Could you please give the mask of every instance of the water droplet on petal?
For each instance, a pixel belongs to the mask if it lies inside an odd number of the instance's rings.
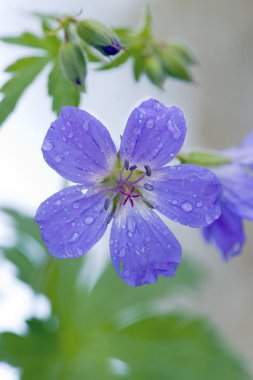
[[[127,225],[128,235],[131,236],[134,234],[136,226],[136,222],[134,217],[132,216],[128,216],[127,219],[126,223]]]
[[[84,222],[88,225],[92,224],[94,220],[94,218],[90,216],[89,216],[85,218]]]
[[[56,163],[60,163],[62,161],[62,157],[60,155],[56,155],[54,159]]]
[[[168,129],[172,134],[175,140],[178,140],[182,134],[182,132],[172,120],[169,120],[167,123],[167,127]]]
[[[59,206],[60,204],[61,206],[61,200],[56,200],[55,205]]]
[[[85,131],[88,131],[89,129],[89,120],[86,120],[83,124],[82,126]]]
[[[52,150],[54,145],[52,140],[44,140],[42,147],[45,151],[50,151]]]
[[[122,258],[123,257],[124,257],[126,253],[126,249],[125,248],[121,248],[118,254],[118,256]]]
[[[181,208],[185,211],[188,212],[192,211],[193,207],[191,203],[188,201],[186,201],[181,204]]]
[[[213,220],[210,215],[207,214],[205,217],[205,220],[208,225],[212,223],[213,221]]]
[[[69,242],[73,242],[77,240],[79,238],[80,234],[76,232],[74,232],[70,240],[69,241]]]
[[[134,132],[133,130],[134,134],[138,134],[136,135],[140,134],[141,130],[140,128],[134,128]]]
[[[88,189],[85,188],[81,190],[82,194],[86,194],[88,190]]]
[[[196,201],[196,207],[199,208],[203,206],[203,202],[202,201],[198,201],[197,203]]]
[[[178,203],[179,202],[175,199],[174,199],[170,202],[174,205],[177,205]]]
[[[72,206],[74,209],[78,209],[79,207],[79,203],[78,202],[74,202],[72,205]]]
[[[72,138],[73,137],[73,133],[71,132],[69,132],[67,136],[68,138]]]
[[[146,127],[151,129],[152,128],[154,127],[154,121],[152,119],[148,119],[146,123]]]

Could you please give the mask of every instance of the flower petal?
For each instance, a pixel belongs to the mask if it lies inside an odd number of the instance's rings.
[[[106,193],[96,193],[91,190],[84,194],[82,185],[78,185],[66,188],[52,196],[42,203],[37,211],[35,218],[41,229],[41,236],[51,255],[61,258],[69,258],[78,257],[86,253],[103,235],[107,226],[107,218],[111,210],[111,207],[105,212],[104,204]]]
[[[186,122],[182,111],[175,106],[167,107],[153,99],[149,99],[133,110],[127,122],[120,146],[120,153],[121,161],[127,160],[132,164],[149,165],[153,168],[162,166],[172,160],[174,156],[178,153],[182,146],[186,135]]]
[[[250,169],[253,170],[253,131],[251,131],[244,139],[242,143],[239,147],[234,147],[223,151],[222,154],[232,160],[232,162],[246,166]]]
[[[253,175],[249,174],[245,169],[245,168],[240,165],[232,164],[234,165],[226,165],[215,168],[214,170],[221,182],[223,187],[223,196],[226,201],[227,207],[235,214],[240,217],[248,219],[253,221]]]
[[[149,191],[144,188],[142,192],[145,199],[154,207],[169,218],[176,222],[193,227],[203,227],[210,224],[219,217],[220,213],[219,199],[221,192],[221,186],[215,175],[211,171],[198,166],[185,164],[173,166],[163,168],[152,172],[151,180],[143,180],[147,184],[152,185],[153,191]]]
[[[242,250],[243,246],[245,242],[245,237],[244,233],[242,220],[238,217],[229,211],[224,204],[222,208],[222,213],[218,220],[217,220],[211,225],[203,229],[202,232],[204,237],[207,242],[214,242],[221,254],[224,260],[228,260],[234,256],[239,254]]]
[[[136,201],[134,208],[127,204],[121,208],[120,212],[115,216],[111,232],[110,241],[110,248],[113,265],[121,278],[128,284],[132,286],[137,286],[152,283],[157,281],[158,276],[166,276],[164,277],[174,276],[179,263],[181,259],[181,246],[177,240],[168,228],[154,212],[143,203]]]
[[[59,117],[52,124],[47,133],[42,146],[42,150],[45,160],[54,170],[67,179],[74,182],[89,185],[97,181],[113,168],[116,158],[116,149],[108,131],[98,120],[88,113],[74,107],[63,107]]]

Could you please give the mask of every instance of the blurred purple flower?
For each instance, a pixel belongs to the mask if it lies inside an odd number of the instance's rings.
[[[85,254],[103,235],[109,223],[113,219],[110,241],[110,251],[113,264],[120,277],[129,285],[136,286],[157,281],[158,276],[174,276],[181,258],[181,246],[172,233],[152,209],[153,207],[174,221],[193,227],[206,227],[220,216],[220,207],[217,202],[221,192],[221,185],[213,173],[206,169],[193,165],[163,166],[175,157],[184,142],[186,131],[186,123],[182,111],[175,106],[167,107],[155,100],[151,99],[144,102],[131,113],[124,131],[118,156],[114,144],[106,128],[95,118],[86,112],[72,107],[64,107],[58,119],[52,123],[43,143],[42,150],[46,162],[64,178],[79,184],[65,189],[55,194],[40,205],[35,218],[41,229],[41,235],[51,254],[58,258],[74,258]]]
[[[211,225],[203,229],[204,238],[209,242],[213,241],[221,253],[223,258],[227,260],[241,252],[246,239],[243,227],[243,219],[253,220],[253,131],[242,142],[241,146],[229,149],[218,153],[232,161],[231,163],[224,165],[212,168],[212,170],[217,176],[221,182],[223,189],[223,194],[221,200],[221,208],[222,212],[220,217]]]

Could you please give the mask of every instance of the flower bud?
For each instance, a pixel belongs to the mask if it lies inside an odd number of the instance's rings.
[[[207,151],[197,151],[195,152],[191,152],[187,154],[178,154],[177,157],[180,161],[181,163],[186,164],[192,164],[205,167],[213,167],[228,164],[231,162],[229,159],[216,153],[217,152]]]
[[[114,31],[108,28],[99,22],[95,20],[82,20],[77,23],[77,33],[86,43],[95,48],[105,55],[115,55],[121,50],[121,46],[117,36]]]
[[[164,69],[158,57],[151,55],[147,57],[146,57],[143,64],[143,68],[146,73],[148,77],[153,83],[159,87],[162,87],[163,84],[165,79],[165,74]]]
[[[169,44],[161,49],[160,50],[160,55],[163,66],[168,75],[175,77],[182,80],[191,81],[192,79],[190,74],[188,71],[188,65],[186,61],[177,53],[176,53],[175,49],[170,49],[170,48]]]
[[[87,73],[86,62],[84,55],[80,47],[75,43],[69,41],[64,43],[60,46],[59,53],[59,60],[66,78],[70,80],[73,84],[77,86],[81,89],[84,88],[84,81]]]

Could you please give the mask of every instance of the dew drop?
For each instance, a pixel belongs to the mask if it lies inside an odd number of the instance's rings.
[[[69,241],[69,242],[73,242],[77,240],[79,238],[80,234],[76,232],[74,232],[70,240]]]
[[[205,220],[208,225],[212,223],[213,221],[213,220],[210,215],[207,214],[205,217]]]
[[[73,137],[73,133],[71,132],[69,132],[67,136],[68,138],[72,138]]]
[[[123,257],[125,256],[126,252],[125,248],[121,248],[119,252],[118,256],[122,258]]]
[[[66,150],[65,153],[66,156],[69,155],[70,151],[68,150]]]
[[[62,161],[62,157],[60,155],[56,155],[54,159],[56,163],[60,163]]]
[[[146,127],[150,129],[154,127],[154,121],[152,119],[148,119],[146,123]]]
[[[93,223],[94,219],[93,217],[89,216],[87,217],[86,217],[84,221],[85,223],[85,224],[89,225]]]
[[[79,203],[78,202],[74,202],[72,205],[72,206],[74,209],[78,209],[79,207]]]
[[[55,205],[59,206],[60,204],[61,206],[61,200],[56,200]]]
[[[54,145],[52,140],[44,140],[42,147],[45,151],[50,151],[52,150]]]
[[[172,134],[175,140],[178,140],[182,134],[182,132],[173,121],[169,120],[167,123],[167,127],[168,129]]]
[[[127,225],[128,235],[131,236],[134,234],[136,226],[135,218],[132,216],[128,216],[127,219],[126,223]]]
[[[202,201],[198,201],[196,204],[196,207],[199,208],[203,206],[203,202]]]
[[[88,190],[89,189],[85,188],[81,190],[82,195],[83,194],[86,194]]]
[[[85,131],[88,131],[89,129],[89,120],[86,120],[83,124],[82,126]]]
[[[181,208],[185,211],[188,212],[192,211],[193,207],[191,203],[187,201],[186,201],[181,204]]]
[[[136,127],[136,129],[135,127],[133,132],[135,132],[133,133],[137,135],[140,134],[141,130],[141,129]]]
[[[179,202],[175,199],[174,199],[170,202],[174,205],[177,205],[178,203]]]

